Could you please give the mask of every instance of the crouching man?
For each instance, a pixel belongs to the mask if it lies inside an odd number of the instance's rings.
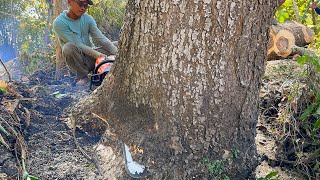
[[[87,84],[89,81],[87,74],[93,70],[95,66],[95,60],[101,56],[112,55],[116,55],[118,49],[109,39],[105,37],[97,27],[96,23],[93,17],[85,13],[89,5],[94,3],[90,0],[67,0],[69,8],[61,13],[53,22],[53,28],[56,35],[62,48],[62,53],[67,65],[72,73],[77,75],[77,84],[82,85]],[[107,53],[105,54],[99,52],[94,49],[93,50],[94,44],[90,41],[90,37],[102,47]]]

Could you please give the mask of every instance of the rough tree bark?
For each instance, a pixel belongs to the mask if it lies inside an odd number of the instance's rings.
[[[151,179],[206,179],[208,175],[208,169],[203,161],[206,156],[212,163],[225,158],[233,151],[239,151],[238,156],[227,163],[223,170],[232,179],[245,179],[250,174],[257,164],[257,157],[255,145],[256,126],[258,114],[258,96],[261,77],[264,72],[268,38],[271,21],[277,5],[277,1],[271,0],[231,1],[189,0],[128,0],[127,11],[120,41],[120,51],[115,64],[102,85],[89,96],[76,105],[73,112],[83,127],[90,125],[89,129],[104,128],[99,121],[94,121],[90,115],[91,111],[106,119],[109,128],[102,141],[107,148],[108,152],[119,158],[110,158],[106,153],[100,160],[105,158],[104,171],[111,178],[124,179],[123,169],[115,170],[120,167],[119,159],[121,155],[119,150],[109,148],[110,139],[119,139],[129,145],[135,150],[134,159],[148,166]],[[211,174],[211,177],[219,178],[219,174]],[[116,146],[114,141],[111,147]]]

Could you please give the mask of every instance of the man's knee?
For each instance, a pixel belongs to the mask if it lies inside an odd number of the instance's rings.
[[[73,55],[78,52],[78,47],[73,43],[69,42],[65,44],[62,49],[62,54],[66,57],[67,57],[71,55]]]

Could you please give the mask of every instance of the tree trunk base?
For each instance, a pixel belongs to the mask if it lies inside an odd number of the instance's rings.
[[[129,179],[129,178],[126,174],[124,168],[124,162],[122,154],[120,152],[122,151],[115,151],[119,149],[114,150],[111,146],[108,146],[101,143],[99,143],[95,148],[95,162],[101,175],[107,179],[118,179],[116,180],[125,179]]]

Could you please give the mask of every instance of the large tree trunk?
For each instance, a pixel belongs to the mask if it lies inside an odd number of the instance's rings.
[[[277,3],[273,0],[253,1],[186,1],[158,0],[140,1],[128,0],[127,13],[120,41],[120,51],[115,64],[102,85],[88,98],[82,100],[74,109],[74,113],[84,127],[88,126],[95,131],[103,126],[88,115],[93,112],[107,120],[109,128],[103,140],[105,146],[116,138],[131,146],[135,150],[134,159],[148,166],[151,179],[208,179],[208,162],[204,163],[203,159],[208,158],[211,163],[226,159],[230,161],[219,161],[224,163],[223,174],[215,174],[212,171],[210,176],[219,179],[226,175],[233,179],[245,179],[252,171],[257,163],[257,158],[255,142],[257,116],[258,95],[261,77],[264,71],[269,30]],[[109,155],[102,155],[98,152],[101,158],[105,157],[104,169],[114,172],[121,164]],[[124,177],[122,169],[112,175],[108,174],[109,178],[114,177],[120,179]],[[109,153],[114,152],[114,156],[121,157],[117,148],[105,150]],[[239,152],[236,157],[230,159],[232,152]],[[111,142],[112,148],[116,144]]]
[[[65,74],[66,74],[67,71],[65,67],[66,67],[66,65],[65,61],[62,56],[62,50],[59,43],[57,38],[55,38],[56,50],[56,70],[55,77],[58,81],[62,75]],[[54,0],[54,18],[58,16],[67,6],[66,0]]]

